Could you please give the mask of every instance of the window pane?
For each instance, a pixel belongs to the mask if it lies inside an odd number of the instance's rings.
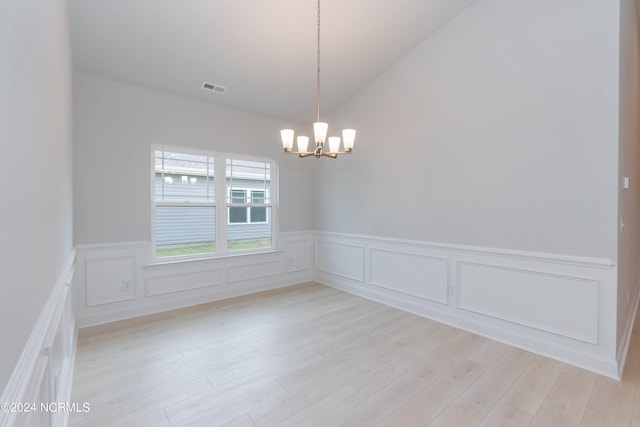
[[[231,251],[253,249],[272,248],[272,234],[271,207],[251,207],[252,223],[234,225],[228,228],[228,249]],[[263,218],[263,222],[254,222],[254,215],[263,215],[257,212],[264,212]]]
[[[157,201],[179,202],[183,201],[198,202],[214,202],[214,158],[207,156],[170,152],[156,150],[155,155],[155,197]]]
[[[269,191],[271,183],[271,167],[270,163],[231,159],[226,159],[226,180],[228,192],[240,189],[249,190],[247,189],[261,191],[263,201],[253,203],[262,203],[271,204]],[[231,201],[232,193],[228,193],[230,203]]]
[[[158,257],[174,256],[207,253],[215,253],[215,207],[178,207],[156,206],[156,216],[155,220],[156,234],[156,252]]]
[[[259,222],[266,222],[267,220],[267,208],[265,207],[251,207],[250,210],[251,217],[250,219],[252,223]]]
[[[229,221],[231,224],[242,223],[246,223],[248,218],[247,217],[247,207],[229,207]]]
[[[244,190],[237,190],[233,189],[231,193],[231,203],[239,203],[243,204],[246,203],[246,191]]]
[[[251,195],[251,203],[258,204],[264,204],[265,202],[265,193],[264,191],[256,190],[252,190]]]

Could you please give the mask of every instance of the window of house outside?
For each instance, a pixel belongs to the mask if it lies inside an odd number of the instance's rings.
[[[268,159],[259,159],[240,155],[202,152],[184,149],[153,147],[154,164],[153,169],[152,237],[155,258],[161,260],[198,258],[274,249],[274,219],[276,215],[276,207],[274,203],[276,187],[275,161]]]

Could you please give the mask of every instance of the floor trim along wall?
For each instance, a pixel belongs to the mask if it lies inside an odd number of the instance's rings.
[[[640,303],[640,283],[638,283],[635,288],[637,292],[633,298],[633,309],[629,311],[629,316],[626,323],[624,332],[623,332],[621,341],[618,345],[617,357],[619,378],[621,378],[623,373],[631,339],[631,334],[632,336],[634,322],[637,314],[638,306]]]
[[[0,427],[7,427],[17,425],[44,425],[58,427],[66,426],[69,414],[66,407],[61,410],[57,403],[61,402],[65,403],[70,401],[76,345],[76,336],[74,275],[76,254],[75,249],[69,255],[26,345],[0,400],[4,402],[19,404],[29,403],[35,411],[0,412]]]

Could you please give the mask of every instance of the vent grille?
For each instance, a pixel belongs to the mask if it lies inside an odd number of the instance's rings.
[[[227,88],[223,86],[209,82],[204,82],[202,86],[202,89],[210,91],[212,91],[219,94],[223,94],[226,92]]]

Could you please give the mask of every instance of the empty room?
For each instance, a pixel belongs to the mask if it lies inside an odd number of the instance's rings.
[[[0,145],[3,159],[0,278],[0,427],[27,426],[305,426],[489,426],[640,426],[640,327],[634,327],[640,293],[640,12],[637,0],[282,0],[266,1],[192,0],[4,0],[0,2]]]

